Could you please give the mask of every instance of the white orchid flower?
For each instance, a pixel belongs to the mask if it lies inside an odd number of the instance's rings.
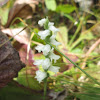
[[[43,63],[43,59],[39,60],[35,60],[35,62],[33,64],[38,66],[42,64]]]
[[[37,49],[39,53],[40,52],[42,51],[45,56],[49,54],[47,53],[49,53],[51,49],[50,45],[46,44],[47,45],[38,45],[36,48],[35,46],[36,51]]]
[[[49,28],[52,32],[56,33],[60,30],[54,26],[51,25]]]
[[[51,63],[50,59],[48,58],[47,58],[43,61],[42,66],[42,67],[45,71],[46,70],[50,67]]]
[[[35,78],[38,78],[36,79],[40,82],[38,83],[43,82],[41,81],[47,77],[47,73],[45,72],[43,72],[39,70],[37,72],[36,70],[36,74]]]
[[[48,27],[53,26],[55,24],[53,22],[49,22],[48,25]]]
[[[56,35],[55,34],[51,36],[50,39],[50,43],[56,46],[60,45],[61,43],[56,41],[56,39],[55,41]]]
[[[34,65],[38,65],[36,66],[42,65],[42,67],[45,71],[46,70],[50,67],[51,63],[50,59],[48,58],[45,59],[43,60],[44,59],[40,60],[36,60],[34,63]]]
[[[41,27],[42,26],[45,24],[46,20],[44,17],[43,19],[39,20],[38,23]]]
[[[49,34],[50,36],[50,30],[46,30],[38,32],[38,34],[40,37],[40,38],[44,40]]]
[[[53,49],[52,49],[49,55],[49,56],[52,62],[53,59],[55,64],[56,62],[56,61],[61,57],[53,53]]]
[[[54,72],[56,74],[58,72],[59,72],[60,67],[56,66],[52,66],[47,70]]]
[[[36,51],[37,49],[39,53],[43,50],[44,46],[45,45],[39,45],[35,47]]]

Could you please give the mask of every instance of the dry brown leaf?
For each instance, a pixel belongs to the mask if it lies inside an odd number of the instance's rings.
[[[26,32],[26,30],[24,30],[21,32],[20,31],[24,28],[15,28],[15,29],[10,29],[8,28],[8,29],[3,29],[2,32],[14,38],[15,39],[20,43],[22,43],[28,45],[30,40],[30,34]],[[19,32],[20,32],[20,33]],[[18,33],[19,33],[19,34]],[[16,34],[17,34],[17,35]]]
[[[9,13],[8,18],[7,24],[5,26],[7,29],[9,27],[11,23],[14,19],[15,17],[19,17],[23,19],[27,19],[32,17],[32,15],[35,11],[36,5],[38,5],[39,1],[40,0],[16,0],[14,4]],[[16,20],[16,22],[19,22],[19,20]]]

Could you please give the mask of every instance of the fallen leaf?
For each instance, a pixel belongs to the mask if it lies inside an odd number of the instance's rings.
[[[39,1],[35,0],[16,0],[13,6],[10,11],[8,16],[8,20],[5,26],[7,29],[9,27],[13,20],[17,17],[19,17],[23,19],[27,19],[32,17],[32,15],[35,11],[36,5],[38,5]],[[17,22],[19,22],[19,20],[14,21]]]
[[[10,28],[7,28],[7,29],[2,29],[2,32],[14,38],[15,39],[20,43],[22,43],[22,44],[27,44],[27,45],[29,44],[30,34],[26,32],[26,30],[23,30],[22,32],[20,32],[23,28],[15,28],[15,29],[10,29]],[[19,32],[20,32],[20,33]],[[19,34],[18,34],[19,33]]]

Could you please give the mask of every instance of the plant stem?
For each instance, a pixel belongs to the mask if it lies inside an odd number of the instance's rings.
[[[74,65],[79,69],[85,74],[92,80],[97,84],[100,85],[100,83],[87,73],[82,69],[75,63],[64,54],[57,49],[56,47],[49,43],[48,44],[50,45],[62,55]]]
[[[47,78],[45,78],[44,81],[44,95],[43,100],[46,100],[46,96],[47,90]]]

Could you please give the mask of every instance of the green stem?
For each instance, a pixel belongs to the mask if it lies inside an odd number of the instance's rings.
[[[45,78],[44,81],[44,95],[43,100],[46,100],[46,96],[47,90],[47,78]]]
[[[100,85],[100,83],[92,77],[82,69],[75,63],[71,60],[65,55],[61,52],[54,46],[52,44],[48,43],[48,44],[54,48],[56,50],[68,60],[79,69],[85,74],[92,80],[97,84]]]

